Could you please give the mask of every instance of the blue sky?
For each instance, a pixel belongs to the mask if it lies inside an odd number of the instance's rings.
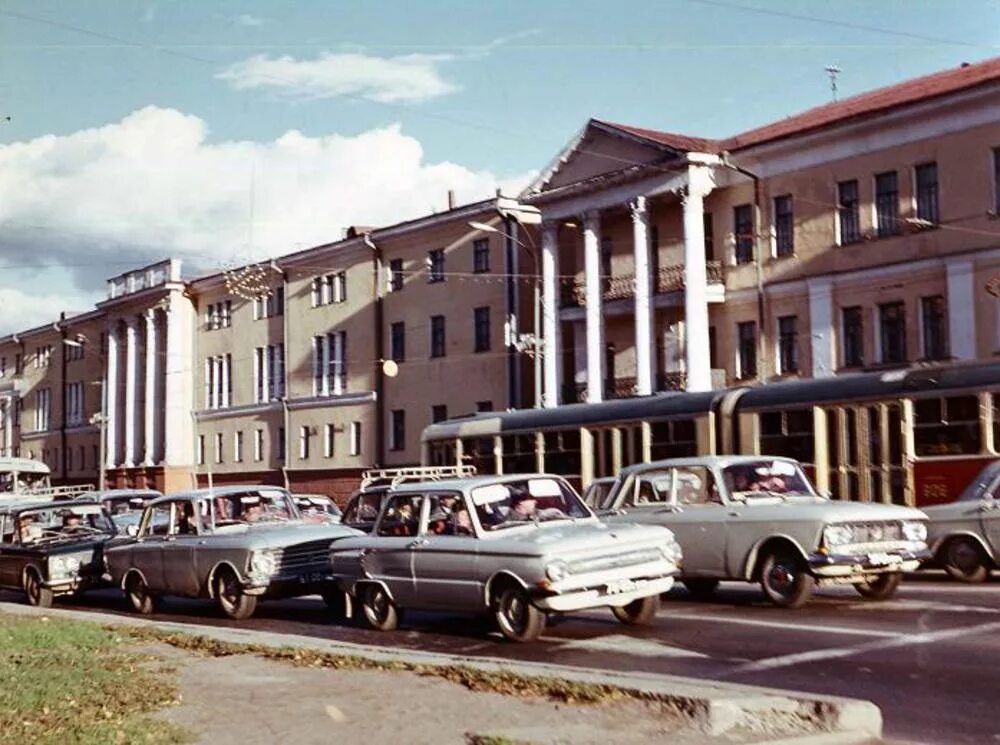
[[[0,1],[0,114],[12,117],[0,127],[0,266],[10,267],[0,297],[11,323],[24,323],[52,307],[29,289],[34,285],[79,305],[92,299],[103,278],[169,252],[197,267],[270,255],[335,237],[340,226],[354,222],[391,222],[441,207],[447,187],[466,199],[487,195],[497,184],[513,189],[549,161],[589,116],[698,135],[725,136],[830,100],[825,65],[840,65],[839,88],[844,96],[1000,53],[1000,1],[863,0],[814,1],[712,0],[509,2],[146,2]],[[282,216],[294,204],[305,205],[287,223]]]

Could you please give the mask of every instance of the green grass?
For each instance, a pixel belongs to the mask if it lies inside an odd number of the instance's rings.
[[[0,745],[59,744],[95,745],[145,743],[151,745],[171,745],[191,740],[184,730],[149,714],[177,702],[177,688],[156,658],[136,651],[132,642],[107,629],[91,623],[0,615]]]

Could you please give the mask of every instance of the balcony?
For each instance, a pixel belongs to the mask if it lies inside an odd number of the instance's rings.
[[[601,278],[603,301],[608,302],[633,298],[635,294],[635,274],[629,274]],[[681,291],[685,288],[683,264],[660,268],[655,276],[654,294],[663,294]],[[585,307],[586,287],[585,279],[562,279],[561,288],[561,307]],[[706,265],[708,285],[724,283],[723,263],[716,261],[708,261]]]
[[[603,400],[622,399],[629,398],[636,395],[636,377],[618,377],[605,380],[603,388]],[[655,392],[684,392],[687,382],[685,372],[669,372],[657,374]],[[563,395],[562,400],[564,404],[584,402],[586,398],[586,383],[579,383],[563,387]],[[726,388],[726,372],[722,369],[711,369],[711,382],[713,391]]]

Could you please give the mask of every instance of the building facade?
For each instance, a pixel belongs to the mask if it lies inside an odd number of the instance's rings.
[[[107,298],[87,313],[0,339],[0,452],[43,458],[60,482],[128,485],[176,489],[199,483],[271,483],[344,496],[365,468],[419,463],[421,430],[432,422],[487,410],[593,401],[671,390],[704,390],[780,379],[994,357],[1000,343],[1000,136],[1000,60],[990,60],[844,100],[720,141],[591,120],[516,201],[502,196],[386,227],[348,229],[342,239],[259,264],[184,281],[178,261],[167,261],[110,279]]]

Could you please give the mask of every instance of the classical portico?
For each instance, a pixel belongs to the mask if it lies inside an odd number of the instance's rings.
[[[613,353],[606,341],[607,318],[620,314],[634,318],[634,395],[647,395],[666,386],[668,376],[691,392],[712,389],[709,335],[708,304],[724,299],[720,267],[713,264],[710,273],[705,254],[704,199],[715,187],[723,166],[716,155],[654,147],[625,136],[600,122],[591,122],[521,199],[542,211],[542,332],[545,340],[543,370],[543,405],[550,408],[566,401],[562,391],[563,327],[571,328],[574,343],[574,385],[586,402],[600,402],[614,385],[605,363]],[[682,252],[664,267],[658,246],[653,246],[652,212],[655,204],[661,209],[680,208],[683,218]],[[604,254],[604,221],[611,217],[619,221],[623,212],[631,217],[631,276],[609,271],[609,257]],[[657,352],[656,311],[674,306],[680,319],[672,333],[681,343],[680,370],[670,370]],[[649,164],[652,154],[670,158],[669,167]],[[632,159],[636,166],[607,172],[608,167],[617,169]],[[574,258],[583,275],[582,282],[573,271]]]

